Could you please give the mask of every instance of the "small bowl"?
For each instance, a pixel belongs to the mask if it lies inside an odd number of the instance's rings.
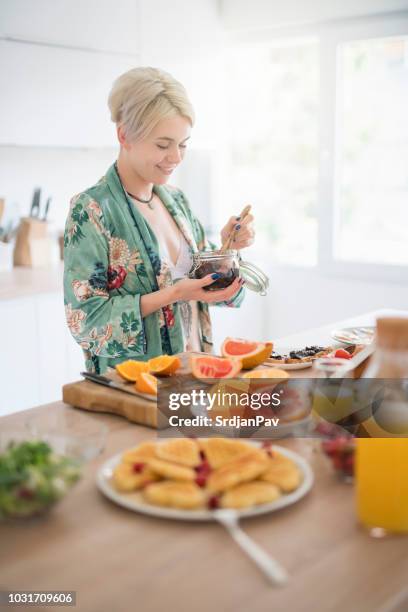
[[[105,446],[108,430],[106,425],[99,422],[97,418],[93,418],[83,415],[80,411],[69,408],[62,411],[51,412],[31,416],[26,420],[25,425],[31,439],[40,439],[49,443],[55,452],[71,457],[83,463],[91,460],[98,456]]]
[[[51,412],[31,416],[19,427],[15,425],[3,425],[0,433],[0,477],[2,473],[7,477],[0,482],[0,520],[20,520],[43,515],[65,496],[80,477],[84,463],[96,457],[104,447],[108,430],[106,426],[71,409]],[[19,445],[24,442],[45,442],[50,446],[53,455],[47,459],[46,465],[29,463],[24,471],[11,469],[1,462],[2,456],[6,455],[12,445]]]

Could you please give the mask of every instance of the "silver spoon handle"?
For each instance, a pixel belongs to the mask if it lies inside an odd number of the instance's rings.
[[[235,526],[229,526],[228,530],[230,534],[235,541],[241,548],[255,563],[258,567],[265,575],[269,581],[276,585],[283,585],[287,582],[289,577],[285,569],[273,558],[268,554],[257,544],[237,525]]]

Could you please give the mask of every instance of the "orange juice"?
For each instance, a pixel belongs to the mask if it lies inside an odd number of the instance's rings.
[[[408,533],[408,439],[386,438],[381,439],[367,438],[357,439],[356,470],[356,489],[358,518],[362,524],[369,528],[378,527],[390,532]]]

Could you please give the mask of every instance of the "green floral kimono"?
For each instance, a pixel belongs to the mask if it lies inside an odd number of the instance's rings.
[[[73,198],[66,224],[64,239],[64,300],[67,323],[72,335],[84,351],[87,370],[100,373],[127,359],[147,360],[161,354],[175,354],[184,350],[179,304],[168,305],[142,319],[140,307],[141,296],[171,285],[173,281],[169,270],[161,260],[157,239],[144,217],[131,202],[123,188],[113,164],[105,176],[94,186]],[[202,226],[193,214],[182,191],[166,186],[154,186],[154,191],[173,217],[184,236],[192,252],[215,248],[206,239]],[[198,308],[202,351],[212,351],[211,324],[207,302],[198,302]],[[239,307],[245,294],[242,287],[231,301],[216,304]]]

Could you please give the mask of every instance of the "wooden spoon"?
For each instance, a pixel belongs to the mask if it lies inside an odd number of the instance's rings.
[[[234,227],[221,247],[220,252],[224,252],[230,249],[236,235],[239,230],[236,230],[234,225]],[[251,209],[251,205],[246,205],[248,206],[245,206],[241,213],[240,218],[241,223],[244,219],[249,213]]]

